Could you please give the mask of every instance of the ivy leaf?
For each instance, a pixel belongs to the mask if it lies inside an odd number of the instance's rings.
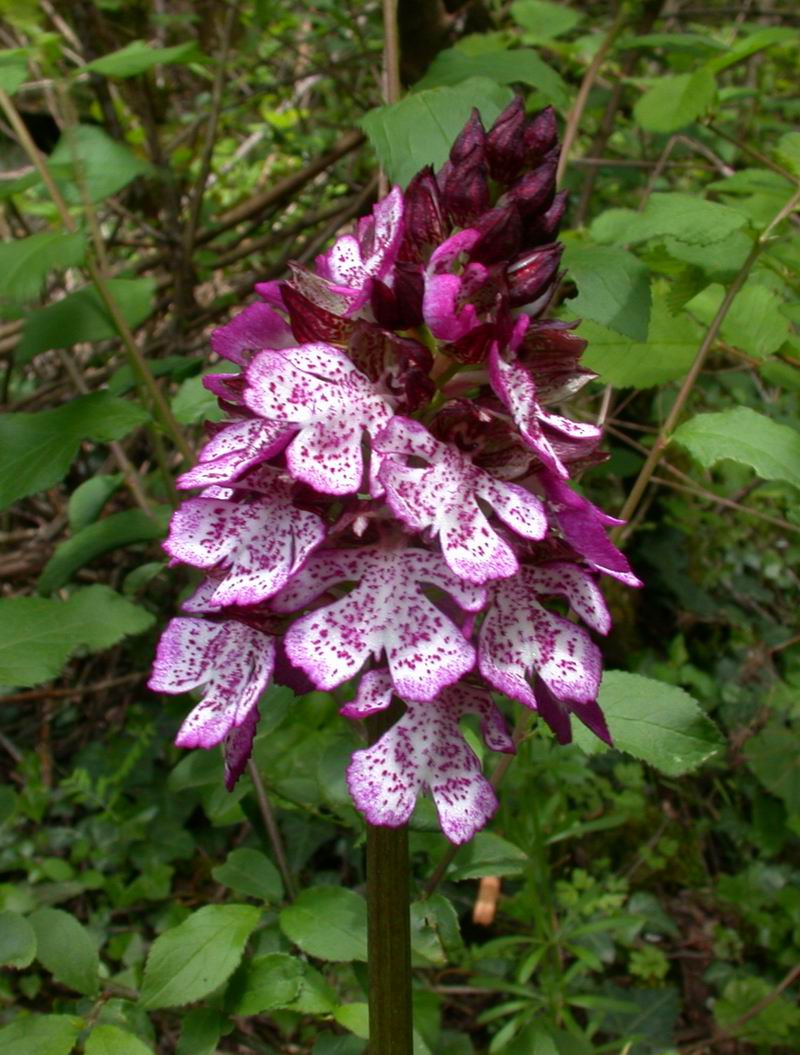
[[[694,73],[663,77],[639,99],[634,107],[634,116],[638,124],[648,132],[671,133],[693,122],[710,107],[716,97],[716,80],[708,66],[697,69]]]
[[[146,962],[141,993],[141,1003],[149,1010],[185,1005],[206,996],[227,980],[241,959],[246,941],[261,919],[261,909],[246,905],[209,905],[192,913],[183,923],[161,935],[152,946]]]
[[[27,316],[16,352],[17,363],[24,364],[41,352],[69,347],[78,342],[91,342],[117,336],[117,330],[95,287],[88,285]],[[152,309],[156,282],[149,278],[127,279],[117,278],[107,280],[107,285],[129,327],[134,330],[148,317]]]
[[[47,164],[48,169],[60,187],[68,204],[82,204],[85,196],[93,203],[99,202],[119,191],[139,176],[151,174],[153,170],[149,163],[133,154],[129,148],[113,139],[100,128],[92,125],[79,125],[64,132],[55,147]]]
[[[85,1042],[85,1055],[153,1055],[152,1049],[137,1037],[128,1031],[113,1025],[96,1025]]]
[[[800,431],[777,423],[743,405],[720,412],[698,414],[677,428],[672,437],[672,442],[684,447],[703,468],[710,468],[724,460],[731,460],[749,466],[761,478],[767,480],[783,480],[800,488]]]
[[[561,76],[541,59],[535,50],[526,48],[469,54],[458,48],[451,48],[439,53],[431,64],[424,77],[415,86],[415,92],[446,86],[459,85],[471,78],[485,78],[502,85],[517,83],[528,85],[536,89],[546,101],[562,111],[569,107],[570,93]]]
[[[361,124],[381,164],[392,181],[404,186],[425,165],[441,166],[448,157],[451,146],[469,117],[473,107],[477,107],[485,124],[490,125],[513,97],[511,90],[485,77],[473,77],[453,87],[439,87],[412,93],[393,105],[374,108],[362,119]]]
[[[19,1013],[10,1024],[0,1029],[0,1050],[5,1055],[69,1055],[84,1025],[82,1018],[66,1015],[40,1015]]]
[[[0,416],[0,510],[21,498],[53,486],[65,476],[83,440],[105,443],[121,438],[148,420],[146,411],[134,403],[100,392],[77,398],[53,410],[31,413],[13,413]]]
[[[206,59],[194,40],[171,47],[163,48],[152,47],[142,40],[135,40],[124,47],[92,61],[82,68],[108,77],[126,78],[138,75],[158,64],[185,64]]]
[[[3,297],[13,302],[21,303],[35,299],[39,294],[46,277],[51,271],[78,265],[83,259],[86,246],[85,235],[80,232],[72,234],[60,231],[50,231],[0,244],[0,271],[3,275]]]
[[[648,269],[641,261],[625,250],[611,247],[582,245],[568,242],[564,255],[564,263],[578,287],[578,295],[568,302],[568,307],[578,316],[606,326],[636,341],[647,340],[651,306],[651,298]]]
[[[30,923],[25,917],[14,911],[2,911],[0,915],[0,966],[23,969],[29,966],[36,954],[36,935]]]
[[[127,635],[141,633],[152,625],[154,617],[144,609],[134,605],[106,586],[98,584],[77,591],[66,601],[26,597],[3,598],[0,602],[0,683],[18,687],[28,687],[56,677],[71,654],[80,648],[97,651],[110,647]]]
[[[259,898],[268,903],[276,903],[282,901],[284,893],[281,876],[273,863],[260,851],[246,848],[232,850],[223,864],[212,869],[212,876],[216,881],[240,894]]]
[[[43,908],[36,911],[30,918],[30,923],[36,935],[37,947],[36,957],[43,966],[52,973],[55,979],[64,985],[84,995],[93,995],[97,990],[99,982],[99,958],[95,944],[82,924],[69,913],[60,909]]]
[[[324,960],[340,962],[367,961],[366,927],[367,915],[365,898],[344,887],[313,887],[302,892],[295,901],[280,913],[280,925],[284,934],[307,954]]]
[[[682,689],[640,675],[619,671],[607,671],[602,680],[598,701],[607,721],[615,748],[643,761],[669,776],[679,776],[694,770],[716,755],[721,748],[722,740],[717,728],[691,696]],[[575,742],[589,754],[606,748],[585,726],[576,722],[574,726]]]

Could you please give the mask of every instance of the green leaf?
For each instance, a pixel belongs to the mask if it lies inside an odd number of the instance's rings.
[[[23,365],[42,352],[69,347],[78,342],[92,342],[117,336],[117,330],[95,286],[85,286],[60,300],[28,315],[16,353],[17,362]],[[156,282],[147,278],[127,279],[117,278],[106,280],[109,289],[129,327],[134,330],[151,314]]]
[[[239,1015],[253,1015],[266,1013],[289,1006],[300,994],[303,971],[303,961],[286,953],[272,953],[253,959],[236,979],[229,995],[231,1013]]]
[[[607,720],[615,748],[643,761],[669,776],[679,776],[694,770],[718,753],[722,743],[718,730],[694,699],[682,689],[640,675],[619,671],[607,671],[602,680],[598,702]],[[573,728],[576,743],[589,754],[604,749],[604,745],[583,725],[575,721]]]
[[[647,267],[632,254],[622,249],[603,246],[591,246],[568,243],[565,250],[564,262],[577,286],[579,295],[568,302],[568,307],[578,316],[606,326],[636,341],[647,340],[651,306],[649,275]]]
[[[31,925],[25,917],[16,912],[3,910],[0,914],[0,966],[21,969],[28,967],[36,955],[36,935]]]
[[[581,13],[571,8],[544,0],[514,0],[511,6],[511,16],[518,25],[526,31],[524,41],[547,41],[567,33],[582,21],[584,17]]]
[[[620,387],[647,388],[683,376],[688,370],[695,357],[702,335],[702,330],[695,321],[685,314],[674,317],[667,307],[665,289],[660,282],[653,285],[653,303],[647,342],[637,342],[590,321],[584,322],[577,332],[590,343],[582,358],[582,364],[598,373],[602,382]]]
[[[183,425],[191,425],[198,424],[206,420],[218,421],[223,419],[224,415],[218,404],[217,396],[204,387],[202,375],[184,380],[170,405],[177,421]]]
[[[0,416],[0,508],[5,508],[21,498],[53,486],[65,476],[83,440],[105,443],[121,438],[148,420],[147,412],[134,403],[100,392],[76,398],[56,409],[34,413],[13,413]]]
[[[240,961],[247,940],[261,918],[261,909],[246,905],[209,905],[192,913],[183,923],[161,935],[153,944],[147,959],[141,993],[141,1002],[148,1010],[185,1005],[207,995],[227,980]]]
[[[664,76],[638,100],[634,108],[634,118],[644,130],[661,133],[671,133],[692,123],[710,107],[716,97],[716,84],[714,76],[708,67],[702,67],[693,73]]]
[[[19,87],[24,83],[28,75],[27,70],[26,49],[8,49],[0,52],[0,89],[6,92],[9,96],[13,96]]]
[[[536,89],[546,101],[562,111],[566,110],[570,103],[570,92],[560,75],[540,58],[535,50],[527,48],[470,54],[453,47],[438,54],[422,79],[415,85],[414,94],[445,86],[460,85],[471,78],[484,78],[502,85],[517,83],[528,85]]]
[[[96,947],[88,932],[80,922],[68,912],[53,908],[43,908],[36,911],[29,919],[36,934],[37,946],[37,959],[62,984],[84,995],[93,995],[97,990],[99,982],[99,959]]]
[[[800,488],[800,431],[777,423],[743,405],[720,412],[699,414],[677,428],[671,441],[684,447],[703,468],[710,468],[723,460],[731,460],[749,466],[760,478],[768,480],[783,480]]]
[[[790,334],[789,320],[780,312],[784,302],[776,293],[754,277],[745,284],[736,296],[722,324],[720,333],[723,340],[755,359],[763,359],[777,352]],[[687,310],[708,325],[714,318],[723,300],[725,293],[724,286],[713,284],[687,303]]]
[[[591,225],[591,236],[599,243],[613,243],[633,245],[650,240],[668,237],[689,245],[708,246],[723,241],[748,224],[747,217],[733,208],[686,194],[674,192],[670,193],[653,194],[643,212],[639,213],[629,209],[612,209],[601,214]]]
[[[82,1018],[66,1015],[47,1015],[19,1014],[11,1023],[0,1030],[0,1051],[5,1055],[67,1055],[72,1049],[84,1025]]]
[[[185,64],[206,58],[199,50],[196,42],[192,41],[166,48],[153,47],[141,40],[135,40],[125,47],[94,60],[86,65],[84,69],[110,77],[125,78],[138,75],[158,64]]]
[[[51,271],[81,264],[85,254],[86,240],[83,232],[69,233],[58,231],[50,231],[0,244],[0,271],[3,275],[2,298],[18,303],[33,300],[38,297],[45,279]]]
[[[24,597],[5,598],[0,601],[0,684],[22,687],[38,684],[57,676],[72,653],[81,648],[97,651],[110,647],[127,635],[141,633],[152,625],[154,617],[143,608],[135,606],[106,586],[98,584],[79,590],[66,601]]]
[[[798,30],[788,27],[774,26],[759,29],[740,39],[733,45],[727,53],[713,59],[707,63],[707,68],[715,72],[719,72],[753,55],[760,51],[778,44],[789,43],[797,40]]]
[[[182,1017],[181,1031],[175,1055],[214,1055],[225,1021],[220,1012],[212,1008],[200,1008],[189,1012]]]
[[[785,133],[779,140],[776,153],[777,159],[781,164],[796,176],[800,176],[800,132],[795,131]]]
[[[96,1025],[85,1042],[85,1055],[153,1055],[152,1049],[132,1033],[113,1025]]]
[[[420,169],[428,164],[438,167],[447,159],[452,144],[470,116],[473,107],[477,107],[486,125],[491,124],[512,98],[511,90],[486,78],[472,78],[454,87],[442,87],[411,93],[394,105],[375,108],[362,119],[361,124],[381,164],[392,181],[405,186]]]
[[[356,1036],[363,1039],[369,1039],[369,1021],[368,1004],[361,1002],[357,1002],[340,1006],[334,1010],[334,1017],[337,1022]]]
[[[529,863],[527,854],[512,843],[493,833],[484,831],[478,833],[460,852],[454,865],[448,873],[448,878],[454,881],[478,878],[488,875],[504,876],[521,874]]]
[[[800,813],[800,737],[796,731],[774,721],[759,732],[748,741],[745,750],[747,760],[755,775],[767,790],[783,800],[789,812]]]
[[[280,926],[285,935],[309,955],[325,960],[343,962],[367,960],[366,930],[367,912],[364,898],[348,888],[326,887],[313,887],[302,892],[295,901],[280,913]]]
[[[58,184],[68,204],[82,204],[85,196],[92,203],[97,203],[121,190],[138,176],[151,174],[153,170],[149,163],[133,154],[127,147],[113,139],[100,128],[92,125],[79,125],[62,134],[47,163],[48,169]]]
[[[85,481],[76,488],[70,496],[68,503],[68,520],[70,529],[73,533],[81,530],[96,520],[109,498],[116,492],[125,478],[122,473],[107,475],[100,474]]]
[[[71,538],[60,544],[46,564],[37,582],[37,589],[40,594],[47,595],[59,589],[72,579],[75,573],[105,553],[131,545],[165,538],[167,532],[171,510],[168,506],[160,506],[151,517],[139,509],[135,509],[113,514],[82,529]]]
[[[281,877],[275,865],[261,852],[253,849],[242,848],[231,851],[223,864],[212,869],[212,876],[216,881],[238,893],[258,898],[269,903],[275,903],[283,900],[284,892]]]

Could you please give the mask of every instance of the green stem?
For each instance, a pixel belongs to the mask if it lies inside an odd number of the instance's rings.
[[[367,824],[367,886],[370,1055],[412,1055],[413,1045],[409,895],[410,881],[408,839],[407,827],[393,828],[375,826]],[[399,717],[399,706],[396,701],[391,708],[367,722],[371,742],[375,742]]]

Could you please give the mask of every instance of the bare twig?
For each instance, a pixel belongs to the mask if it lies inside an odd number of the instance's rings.
[[[290,900],[294,900],[297,894],[296,885],[288,862],[283,843],[261,775],[255,762],[251,759],[247,764],[248,771],[253,783],[259,808],[283,881],[286,892]]]

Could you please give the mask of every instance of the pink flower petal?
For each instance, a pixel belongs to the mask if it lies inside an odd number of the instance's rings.
[[[366,718],[385,709],[390,705],[393,693],[393,685],[390,673],[385,669],[369,671],[360,677],[356,698],[340,708],[340,714],[349,718]]]
[[[198,464],[178,478],[177,484],[180,489],[188,489],[232,482],[249,469],[279,453],[294,435],[293,430],[282,425],[269,423],[257,418],[250,418],[234,422],[218,432],[201,450]]]
[[[211,346],[218,355],[243,366],[249,362],[253,354],[266,348],[284,348],[294,343],[293,335],[285,319],[267,304],[257,302],[247,307],[237,315],[225,326],[215,329],[211,335]]]

